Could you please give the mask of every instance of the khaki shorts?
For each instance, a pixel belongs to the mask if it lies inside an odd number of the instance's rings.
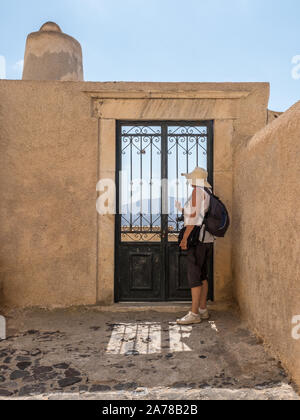
[[[199,242],[197,246],[189,249],[187,255],[187,269],[188,281],[190,288],[195,288],[203,285],[203,281],[208,280],[208,272],[209,260],[213,252],[213,243],[201,243]]]

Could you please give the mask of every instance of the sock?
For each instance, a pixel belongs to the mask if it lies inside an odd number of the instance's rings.
[[[207,310],[208,309],[200,309],[199,307],[199,312],[200,314],[204,314]]]

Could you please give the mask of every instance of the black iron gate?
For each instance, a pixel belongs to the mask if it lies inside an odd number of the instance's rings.
[[[177,200],[183,205],[191,193],[190,188],[181,174],[192,171],[198,165],[208,170],[210,182],[213,186],[213,121],[189,122],[167,122],[138,122],[126,121],[117,123],[117,212],[116,219],[115,298],[117,302],[176,301],[191,301],[191,293],[187,283],[186,268],[186,253],[180,251],[177,244],[178,233],[183,225],[177,219],[180,214],[174,205]],[[209,298],[213,300],[213,257],[210,263],[210,287]]]

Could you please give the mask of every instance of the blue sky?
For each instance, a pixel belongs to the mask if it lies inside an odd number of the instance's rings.
[[[65,32],[73,36],[82,43],[84,59],[85,80],[96,81],[193,81],[197,82],[256,81],[267,81],[271,83],[270,109],[285,110],[300,99],[300,66],[296,67],[300,62],[300,0],[46,0],[0,0],[0,55],[6,58],[6,78],[11,79],[20,79],[26,37],[28,33],[38,30],[43,23],[49,20],[57,22]]]

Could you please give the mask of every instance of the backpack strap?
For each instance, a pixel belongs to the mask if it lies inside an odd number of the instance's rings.
[[[205,238],[206,234],[206,227],[205,220],[208,216],[209,210],[211,209],[208,209],[208,210],[204,217],[203,222],[203,223],[201,228],[201,230],[204,225],[204,230],[202,239],[201,243],[204,243]],[[210,197],[214,196],[213,192],[209,189],[205,187],[204,190],[204,191],[208,193]]]
[[[203,235],[201,243],[204,243],[205,238],[206,234],[206,226],[204,222],[201,229],[204,227]]]
[[[206,192],[211,196],[214,196],[214,194],[209,188],[205,187],[204,190]]]
[[[211,196],[209,197],[214,197],[216,199],[220,201],[220,198],[214,194],[214,192],[209,189],[205,187],[204,190]]]

